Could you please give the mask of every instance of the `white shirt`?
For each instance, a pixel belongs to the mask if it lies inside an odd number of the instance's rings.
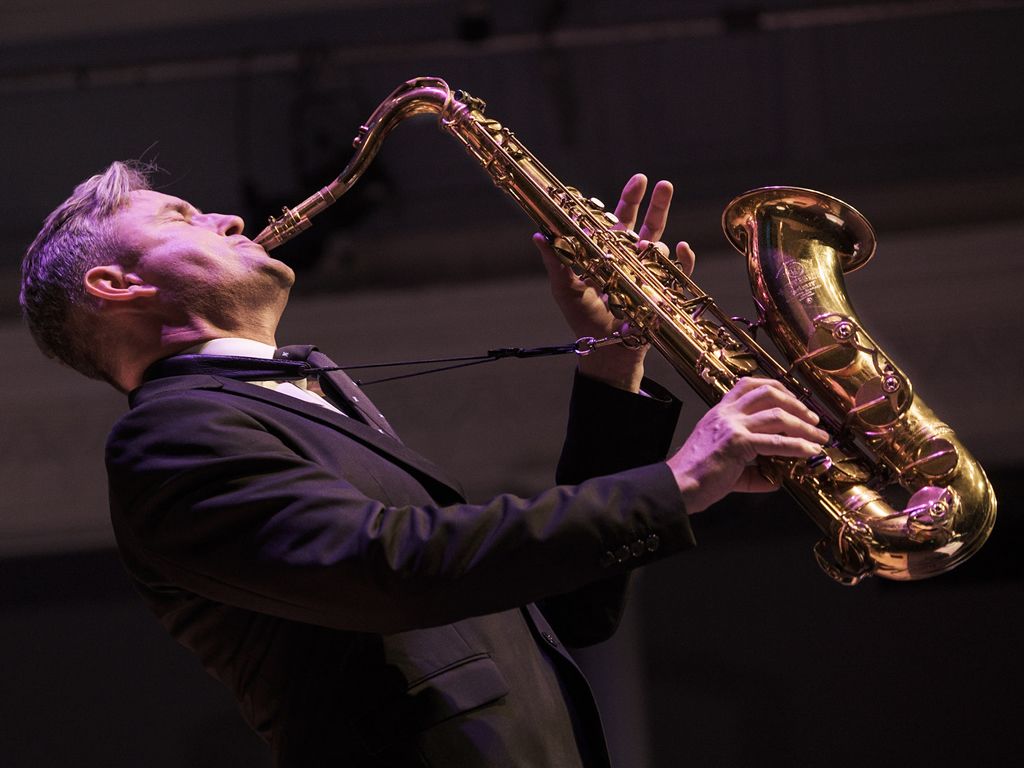
[[[255,340],[229,337],[210,340],[186,349],[183,354],[234,356],[268,359],[273,359],[276,351],[275,347]],[[296,381],[250,381],[246,383],[276,391],[329,409],[347,416],[322,396],[308,390],[306,379],[301,379]]]

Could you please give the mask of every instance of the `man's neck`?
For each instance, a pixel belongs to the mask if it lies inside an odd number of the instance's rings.
[[[265,340],[251,338],[241,335],[237,336],[218,335],[214,336],[194,336],[173,341],[165,341],[158,350],[149,355],[136,357],[118,369],[115,386],[127,393],[141,385],[144,371],[157,360],[181,354],[209,354],[272,358],[275,348],[272,337],[269,344]]]

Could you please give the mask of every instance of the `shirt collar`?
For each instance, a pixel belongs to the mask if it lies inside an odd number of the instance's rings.
[[[195,345],[183,351],[182,354],[231,356],[267,359],[273,359],[276,351],[276,347],[250,339],[234,337],[214,339]],[[279,389],[281,385],[276,381],[254,381],[249,383],[269,389]],[[306,380],[301,379],[290,383],[301,390],[306,390],[308,385]]]
[[[268,359],[273,359],[277,347],[249,339],[233,337],[213,339],[193,346],[183,351],[182,354],[214,355],[246,357]]]

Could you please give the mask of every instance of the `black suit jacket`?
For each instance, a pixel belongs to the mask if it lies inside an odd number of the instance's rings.
[[[561,638],[578,645],[604,639],[615,629],[629,568],[692,546],[693,538],[672,475],[662,463],[617,471],[663,458],[679,408],[675,401],[636,397],[581,378],[577,379],[561,473],[564,484],[528,500],[504,494],[483,505],[466,504],[455,481],[415,452],[353,419],[264,388],[211,375],[183,375],[148,382],[130,395],[131,410],[113,427],[107,450],[112,520],[123,560],[146,601],[175,638],[198,655],[209,672],[232,689],[248,722],[270,743],[281,766],[547,766],[608,765],[597,709]]]

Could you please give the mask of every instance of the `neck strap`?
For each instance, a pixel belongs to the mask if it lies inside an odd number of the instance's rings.
[[[302,360],[270,359],[236,356],[203,355],[193,354],[191,355],[179,355],[158,360],[147,368],[142,377],[144,382],[173,376],[190,375],[213,375],[245,381],[290,380],[304,379],[322,370]]]

